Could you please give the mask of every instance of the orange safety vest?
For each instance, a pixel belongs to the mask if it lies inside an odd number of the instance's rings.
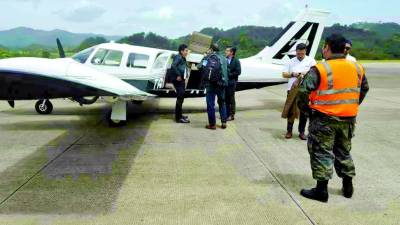
[[[320,112],[330,116],[347,117],[353,117],[357,116],[359,104],[361,85],[364,74],[364,69],[360,64],[343,59],[335,59],[323,62],[316,65],[320,75],[320,84],[317,90],[313,91],[310,96],[310,107]]]

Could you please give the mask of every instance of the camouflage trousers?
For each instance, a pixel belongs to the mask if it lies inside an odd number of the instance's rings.
[[[354,135],[355,123],[351,121],[340,121],[327,116],[317,116],[313,115],[310,120],[308,142],[308,149],[310,156],[311,166],[313,177],[314,179],[320,181],[332,179],[333,167],[335,167],[336,172],[339,177],[347,176],[350,177],[355,177],[355,167],[350,153],[351,149],[351,140]]]

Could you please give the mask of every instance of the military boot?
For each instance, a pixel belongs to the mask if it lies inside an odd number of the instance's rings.
[[[343,185],[342,190],[343,196],[347,198],[351,198],[354,192],[353,184],[352,181],[352,177],[350,177],[344,176],[343,179],[342,183]]]
[[[317,185],[315,188],[309,189],[302,189],[300,193],[303,197],[310,199],[315,200],[322,202],[328,202],[328,198],[329,198],[327,187],[328,183],[328,181],[317,181]]]
[[[291,139],[293,136],[292,129],[293,131],[293,123],[289,122],[287,124],[287,132],[285,136],[286,139]]]

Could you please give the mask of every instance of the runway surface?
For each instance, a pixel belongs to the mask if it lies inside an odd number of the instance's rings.
[[[141,106],[133,105],[129,107],[129,124],[123,128],[108,128],[105,117],[109,107],[102,103],[83,108],[67,100],[54,100],[54,114],[47,116],[36,115],[33,101],[16,102],[16,108],[11,110],[6,102],[0,102],[0,225],[25,224],[33,225],[74,224],[253,224],[399,224],[400,218],[400,64],[390,63],[370,63],[365,65],[371,90],[360,110],[352,152],[356,164],[355,195],[350,200],[340,196],[341,180],[335,176],[329,185],[330,198],[327,204],[304,199],[298,194],[301,188],[313,186],[306,143],[296,137],[291,140],[284,140],[286,121],[279,117],[285,100],[285,85],[262,89],[240,92],[237,96],[238,107],[237,120],[228,124],[228,130],[209,131],[203,128],[207,119],[204,99],[186,99],[184,106],[185,113],[190,116],[192,123],[188,125],[176,124],[173,120],[174,99],[164,99],[147,102]]]

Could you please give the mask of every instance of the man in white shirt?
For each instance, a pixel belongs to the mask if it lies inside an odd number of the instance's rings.
[[[297,80],[309,72],[310,68],[316,65],[316,61],[312,58],[311,58],[306,55],[307,49],[307,45],[302,43],[301,43],[296,46],[296,57],[292,58],[284,67],[283,76],[284,78],[288,78],[288,86],[287,90],[289,95],[290,90],[292,89],[294,85],[297,85]],[[294,122],[296,118],[299,110],[296,108],[290,112],[294,112],[289,116],[288,115],[287,132],[284,138],[290,139],[293,135],[293,128]],[[300,112],[299,125],[298,129],[299,131],[299,139],[306,140],[307,138],[305,134],[305,129],[307,121],[307,116],[302,112]],[[295,103],[292,107],[298,107]]]
[[[345,50],[344,54],[346,55],[346,59],[350,61],[355,62],[357,61],[355,57],[351,56],[350,54],[352,47],[352,41],[349,39],[347,39],[346,42]]]

